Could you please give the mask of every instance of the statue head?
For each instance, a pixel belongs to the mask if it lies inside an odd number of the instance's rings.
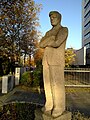
[[[57,11],[51,11],[49,14],[50,19],[51,23],[52,26],[56,26],[56,25],[60,24],[61,20],[61,16],[62,17],[60,13]]]

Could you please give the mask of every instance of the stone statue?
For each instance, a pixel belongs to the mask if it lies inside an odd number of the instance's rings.
[[[46,32],[45,36],[41,39],[40,43],[40,47],[45,49],[44,52],[43,61],[42,59],[43,69],[43,75],[44,85],[46,100],[45,106],[42,109],[43,112],[47,114],[49,114],[54,117],[57,117],[61,115],[65,110],[65,93],[64,78],[64,74],[65,56],[65,50],[66,40],[68,35],[68,31],[67,27],[65,27],[61,26],[61,14],[59,12],[55,11],[51,11],[49,14],[50,20],[52,27],[52,29],[47,32]]]

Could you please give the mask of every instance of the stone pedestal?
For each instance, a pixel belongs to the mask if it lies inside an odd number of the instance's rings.
[[[4,76],[2,78],[2,93],[7,93],[8,91],[8,75]]]
[[[71,112],[67,111],[66,111],[60,116],[56,118],[54,118],[50,115],[43,114],[41,110],[39,109],[38,108],[35,112],[35,120],[71,120]]]
[[[20,73],[20,68],[16,68],[15,71],[15,85],[19,85]]]
[[[18,67],[16,68],[15,69],[15,74],[20,74],[20,68]]]
[[[2,79],[2,93],[7,93],[13,89],[14,85],[14,76],[12,75],[5,75],[7,76],[3,76]]]
[[[10,92],[14,87],[14,75],[9,75],[8,78],[8,88]]]
[[[19,76],[19,74],[15,74],[15,85],[19,85],[20,74]]]

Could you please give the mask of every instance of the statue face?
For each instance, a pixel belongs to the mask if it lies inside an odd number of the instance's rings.
[[[60,24],[60,20],[57,14],[55,14],[55,13],[50,16],[50,21],[52,26],[56,26],[56,25]]]

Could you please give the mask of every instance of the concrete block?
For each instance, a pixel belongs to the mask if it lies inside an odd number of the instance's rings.
[[[20,68],[15,68],[15,85],[19,85],[20,75]]]
[[[66,111],[61,115],[58,117],[54,118],[50,115],[43,114],[41,110],[39,109],[38,108],[35,112],[35,120],[71,120],[71,112],[67,111]]]
[[[2,93],[7,93],[8,91],[8,75],[4,76],[2,78]]]

